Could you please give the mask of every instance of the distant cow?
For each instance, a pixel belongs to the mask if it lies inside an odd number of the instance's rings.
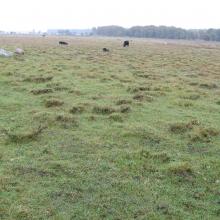
[[[125,42],[124,40],[123,47],[129,47],[129,41],[127,39]]]
[[[101,49],[104,51],[102,52],[109,52],[110,50],[106,48]]]
[[[59,41],[59,45],[68,45],[68,43],[64,41]]]

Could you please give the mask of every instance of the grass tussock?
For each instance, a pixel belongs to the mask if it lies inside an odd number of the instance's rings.
[[[155,161],[159,161],[163,163],[168,162],[172,159],[171,158],[170,155],[166,152],[152,153],[149,151],[143,150],[141,151],[140,152],[140,157],[142,158],[151,159]]]
[[[68,93],[73,94],[77,96],[81,96],[83,93],[79,90],[72,89],[68,91]]]
[[[201,85],[200,83],[200,88],[208,89],[212,90],[210,89],[217,89],[218,87],[219,86],[215,83],[202,83]]]
[[[31,90],[31,93],[35,95],[40,95],[44,94],[53,93],[53,90],[49,88],[46,88],[42,89],[37,89]]]
[[[167,142],[167,138],[163,136],[163,135],[156,132],[152,130],[147,129],[144,127],[134,126],[136,127],[131,128],[127,128],[126,132],[124,133],[124,137],[127,138],[133,138],[138,139],[140,143],[144,144],[144,146],[154,146],[154,147],[158,146],[162,143],[166,143]]]
[[[184,177],[193,175],[194,172],[192,167],[191,164],[190,164],[187,162],[175,162],[171,164],[170,163],[169,169],[170,173],[174,174],[178,176]]]
[[[141,92],[146,91],[150,91],[151,90],[150,87],[146,86],[135,86],[131,87],[128,87],[127,91],[133,93]]]
[[[48,99],[50,100],[46,100],[45,105],[47,108],[55,107],[59,107],[63,105],[65,103],[63,101],[56,99]]]
[[[7,136],[7,139],[11,142],[19,143],[22,142],[36,140],[39,135],[48,127],[40,125],[39,127],[35,128],[28,129],[28,130],[21,133],[17,133],[16,131],[12,131],[5,129],[3,129],[3,133]]]
[[[54,115],[52,113],[43,111],[37,112],[39,111],[30,113],[33,115],[33,119],[38,122],[43,123],[52,123],[53,121]]]
[[[178,134],[185,133],[187,131],[192,130],[194,126],[196,126],[200,125],[200,122],[197,120],[193,120],[187,123],[180,122],[174,123],[169,125],[169,128],[170,132]]]
[[[120,106],[120,112],[123,113],[127,113],[131,112],[131,107],[128,105],[124,105]]]
[[[55,120],[60,123],[64,126],[69,127],[66,125],[73,125],[74,127],[78,127],[79,125],[78,120],[71,115],[64,113],[56,115]]]
[[[116,122],[121,122],[119,123],[123,122],[123,117],[118,113],[112,113],[109,117],[109,119]]]
[[[40,83],[44,83],[52,80],[53,78],[53,76],[30,76],[32,77],[28,77],[24,79],[25,82],[29,82]]]
[[[143,93],[139,93],[133,96],[134,101],[135,100],[139,101],[143,101],[145,97]]]
[[[208,128],[198,127],[197,130],[196,128],[192,134],[190,134],[190,138],[191,142],[210,142],[211,138],[220,135],[220,131],[214,128]]]
[[[182,97],[183,99],[187,99],[195,101],[196,100],[200,99],[200,95],[196,94],[189,94],[191,95],[183,96]]]
[[[140,73],[135,75],[138,77],[147,79],[151,76],[147,74],[142,74]]]
[[[132,100],[124,99],[119,99],[116,103],[116,105],[125,105],[133,103],[132,102]]]
[[[145,90],[140,90],[140,91],[136,93],[133,97],[134,100],[139,101],[145,101],[150,102],[154,101],[153,93],[151,94],[145,94],[147,93],[143,91]]]
[[[188,108],[194,106],[194,103],[191,101],[180,101],[176,103],[178,104],[177,105],[181,107]]]
[[[145,98],[144,99],[148,102],[153,102],[154,101],[154,97],[150,95],[145,95]]]
[[[94,106],[93,109],[93,113],[106,115],[111,114],[118,111],[117,110],[117,109],[111,106]]]
[[[78,106],[73,106],[70,110],[69,112],[72,114],[79,114],[84,112],[85,110],[85,106],[81,105],[76,105]]]
[[[62,86],[55,86],[53,89],[56,91],[60,91],[60,92],[64,91],[68,91],[70,89],[68,87]]]

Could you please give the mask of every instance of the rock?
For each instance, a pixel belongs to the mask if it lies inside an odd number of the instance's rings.
[[[20,48],[16,48],[15,53],[15,54],[20,55],[24,55],[24,50]]]
[[[0,56],[9,57],[13,56],[13,53],[9,51],[7,51],[3,49],[0,48]]]

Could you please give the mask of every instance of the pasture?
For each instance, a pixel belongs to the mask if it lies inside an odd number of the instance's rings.
[[[130,47],[123,48],[122,39],[113,38],[11,37],[0,37],[0,47],[13,51],[18,47],[24,49],[25,55],[6,58],[0,57],[0,219],[78,219],[220,219],[220,44],[210,43],[161,41],[134,39],[130,42]],[[68,42],[68,46],[57,44],[61,40]],[[109,48],[110,52],[102,52],[103,47]]]

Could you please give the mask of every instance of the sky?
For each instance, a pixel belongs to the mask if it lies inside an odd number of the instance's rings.
[[[129,27],[139,25],[161,25],[181,27],[187,29],[220,28],[220,0],[1,0],[0,4],[1,8],[0,13],[0,30],[9,31],[21,31],[40,30],[45,31],[48,29],[60,28],[61,29],[81,29],[109,25],[119,25],[125,27]]]

